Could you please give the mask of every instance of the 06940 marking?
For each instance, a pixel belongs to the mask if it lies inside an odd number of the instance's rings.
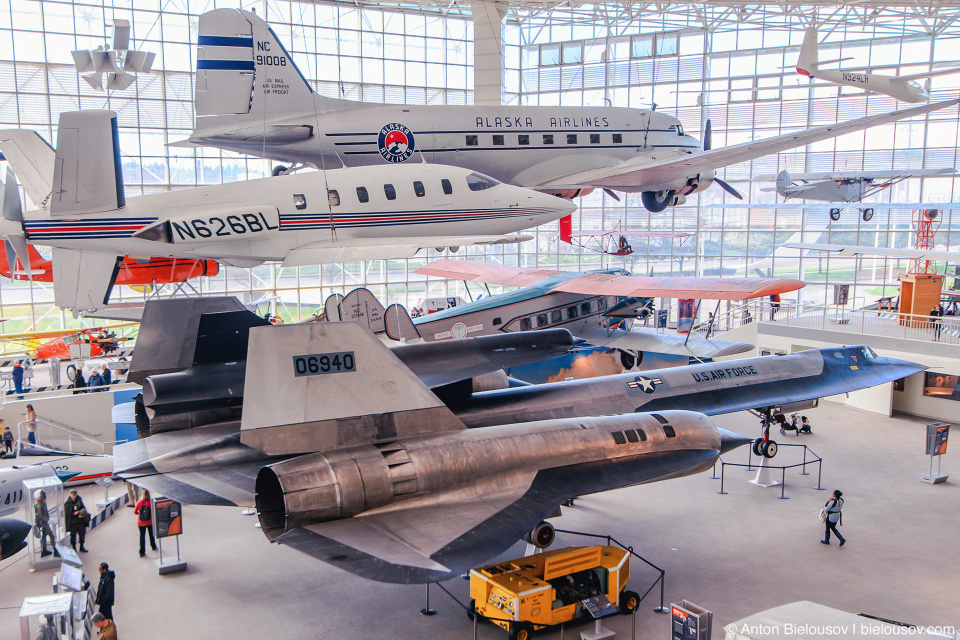
[[[336,352],[318,354],[300,355],[293,357],[295,377],[350,372],[356,371],[354,351]]]

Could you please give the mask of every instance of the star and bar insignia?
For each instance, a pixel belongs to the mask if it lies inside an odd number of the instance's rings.
[[[644,392],[649,394],[654,392],[657,384],[662,384],[662,380],[659,378],[647,378],[643,376],[637,376],[634,381],[628,383],[627,386],[634,389],[642,389]]]

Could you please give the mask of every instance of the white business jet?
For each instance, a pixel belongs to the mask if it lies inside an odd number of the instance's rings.
[[[742,198],[735,189],[716,177],[716,169],[959,103],[949,101],[748,142],[719,149],[711,148],[708,121],[702,144],[684,131],[682,123],[670,115],[645,109],[604,107],[456,106],[383,105],[322,97],[315,93],[269,26],[252,12],[233,9],[219,9],[200,15],[199,24],[195,106],[197,115],[195,133],[175,146],[209,146],[281,161],[322,167],[355,166],[396,167],[423,159],[472,169],[504,182],[570,198],[601,188],[619,200],[615,192],[640,192],[643,205],[651,212],[660,212],[715,183],[737,198]]]
[[[52,175],[41,181],[42,172],[28,163],[21,173],[32,178],[23,184],[32,200],[46,206],[24,217],[14,176],[27,155],[7,154],[14,171],[7,171],[0,230],[15,249],[26,242],[53,247],[53,274],[56,305],[73,310],[93,310],[105,307],[123,255],[214,259],[233,266],[250,267],[269,261],[282,261],[285,267],[358,260],[410,257],[423,248],[518,242],[530,237],[510,234],[561,218],[577,209],[573,204],[550,195],[505,184],[468,169],[423,163],[335,169],[124,198],[115,112],[85,111],[61,114],[56,155],[36,164],[56,167]],[[0,138],[20,144],[24,137],[0,132]],[[41,148],[35,142],[21,147]]]
[[[847,61],[853,58],[843,58],[825,61],[818,61],[818,45],[817,30],[812,27],[806,29],[796,68],[797,73],[812,79],[818,79],[838,85],[860,88],[866,91],[884,94],[909,103],[927,102],[930,97],[929,92],[915,80],[956,73],[960,73],[960,67],[927,71],[899,76],[890,76],[871,73],[869,69],[821,69],[822,65]]]

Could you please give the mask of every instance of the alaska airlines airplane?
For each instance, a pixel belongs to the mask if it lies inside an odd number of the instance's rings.
[[[456,106],[382,105],[317,96],[271,28],[251,11],[219,9],[200,15],[195,96],[196,128],[190,138],[173,146],[211,146],[251,155],[319,167],[362,166],[398,167],[406,162],[437,162],[471,169],[505,182],[572,199],[595,189],[640,193],[644,207],[657,213],[716,183],[737,198],[741,195],[715,175],[716,169],[960,103],[958,99],[734,145],[712,150],[707,131],[702,143],[685,131],[681,122],[672,116],[647,109],[602,107]]]

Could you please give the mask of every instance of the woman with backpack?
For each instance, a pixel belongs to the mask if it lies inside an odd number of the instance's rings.
[[[825,504],[821,511],[821,516],[825,525],[825,537],[820,543],[830,545],[830,536],[832,531],[838,539],[841,547],[845,544],[845,539],[837,529],[838,524],[842,524],[842,518],[841,511],[844,503],[841,490],[835,490],[831,498]]]
[[[137,524],[139,528],[139,534],[140,544],[139,551],[140,557],[145,557],[145,535],[148,531],[152,550],[156,551],[157,548],[152,527],[151,498],[148,490],[143,490],[140,500],[135,504],[135,513],[137,516]]]

